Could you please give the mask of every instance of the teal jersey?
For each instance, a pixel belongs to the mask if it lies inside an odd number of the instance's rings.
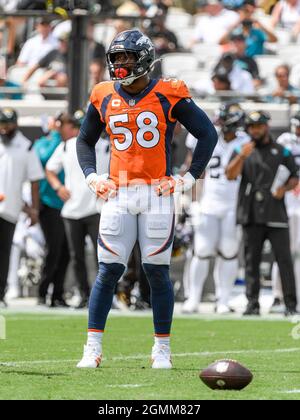
[[[56,131],[52,131],[46,136],[44,136],[34,142],[34,147],[39,158],[42,164],[43,168],[45,168],[48,161],[61,141],[62,141],[60,133]],[[40,201],[44,204],[52,208],[58,209],[62,208],[64,203],[58,196],[49,183],[45,178],[39,182]],[[62,171],[57,175],[61,183],[64,184],[64,171]]]

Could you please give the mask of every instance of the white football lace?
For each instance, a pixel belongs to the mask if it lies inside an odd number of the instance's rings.
[[[170,359],[170,350],[168,346],[164,345],[160,345],[158,346],[154,346],[152,357],[156,359],[157,360],[161,360]]]
[[[98,358],[101,354],[100,348],[95,346],[86,346],[85,349],[84,354],[84,358]]]

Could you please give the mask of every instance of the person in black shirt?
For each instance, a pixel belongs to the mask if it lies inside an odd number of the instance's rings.
[[[268,122],[270,118],[268,114],[262,111],[253,111],[246,116],[246,129],[252,141],[235,151],[226,170],[227,179],[235,179],[241,174],[241,182],[239,191],[237,211],[237,223],[242,225],[244,234],[245,252],[245,263],[246,295],[249,302],[244,315],[259,315],[259,305],[260,275],[259,269],[264,241],[269,238],[277,262],[282,280],[282,285],[286,309],[285,314],[291,315],[296,313],[296,301],[295,280],[290,249],[290,243],[287,214],[284,199],[285,192],[294,189],[298,183],[297,166],[291,153],[281,145],[273,141],[269,132]]]

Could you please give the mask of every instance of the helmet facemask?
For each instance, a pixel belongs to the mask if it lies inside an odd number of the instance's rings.
[[[131,85],[135,80],[145,75],[151,71],[152,67],[151,62],[147,63],[147,51],[133,51],[121,49],[119,50],[117,49],[112,52],[110,50],[107,54],[107,59],[110,76],[112,80],[119,81],[122,85],[127,86]],[[117,53],[124,53],[128,58],[125,62],[121,63],[117,63],[115,57]],[[128,55],[128,53],[134,54],[135,58],[134,62]]]

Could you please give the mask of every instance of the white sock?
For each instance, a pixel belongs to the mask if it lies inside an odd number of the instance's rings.
[[[199,304],[202,295],[203,287],[204,283],[207,277],[209,270],[209,259],[201,259],[196,256],[195,255],[192,259],[190,267],[190,280],[189,295],[188,299],[196,304]]]
[[[230,297],[232,293],[234,282],[236,280],[238,272],[238,262],[237,258],[229,260],[227,260],[219,256],[215,259],[214,275],[215,285],[217,302],[224,305],[228,306]]]
[[[170,346],[170,336],[158,337],[160,336],[155,336],[155,345],[163,345]]]
[[[87,345],[92,345],[90,346],[96,345],[100,345],[102,344],[102,340],[103,332],[96,332],[88,331],[88,334]]]

